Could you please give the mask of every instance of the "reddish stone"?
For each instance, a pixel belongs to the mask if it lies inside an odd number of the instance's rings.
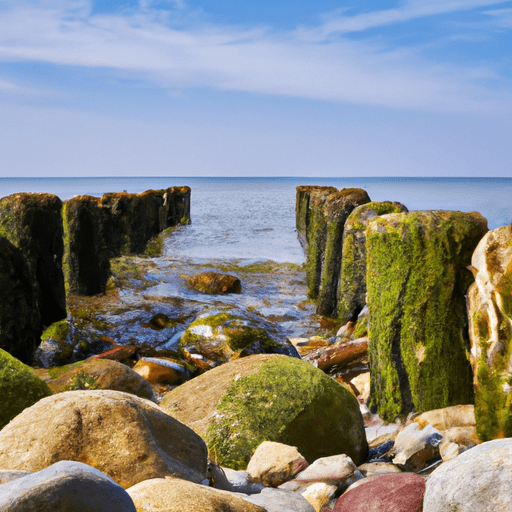
[[[333,512],[421,512],[423,505],[423,498],[425,491],[425,479],[413,473],[398,473],[394,474],[387,474],[371,479],[367,482],[361,484],[345,493],[338,499]]]

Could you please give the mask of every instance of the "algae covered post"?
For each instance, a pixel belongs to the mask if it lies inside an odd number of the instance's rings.
[[[414,410],[423,411],[473,402],[472,370],[468,359],[469,343],[465,331],[467,323],[465,293],[473,278],[468,269],[472,252],[487,229],[487,221],[478,213],[431,211],[390,214],[379,217],[369,224],[366,237],[367,267],[367,293],[370,327],[369,357],[372,383],[372,404],[383,418],[390,420]]]

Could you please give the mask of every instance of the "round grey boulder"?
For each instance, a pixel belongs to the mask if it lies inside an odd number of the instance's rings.
[[[136,508],[127,492],[113,480],[106,475],[88,465],[79,462],[69,461],[61,461],[35,473],[30,473],[0,486],[0,511],[6,512],[136,512]]]
[[[512,508],[512,439],[508,438],[490,441],[477,446],[465,452],[448,462],[443,464],[431,474],[427,482],[424,498],[423,512],[509,512]]]

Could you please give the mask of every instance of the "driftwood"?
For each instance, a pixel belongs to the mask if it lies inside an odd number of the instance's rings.
[[[323,348],[310,353],[303,357],[304,360],[324,371],[327,371],[335,366],[342,367],[356,360],[366,357],[368,349],[368,338],[361,338],[356,340],[327,348]]]

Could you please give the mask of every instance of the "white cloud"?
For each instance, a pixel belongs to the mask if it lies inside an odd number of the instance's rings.
[[[323,41],[316,41],[304,36],[304,32],[275,33],[259,28],[252,30],[195,23],[194,27],[185,29],[173,27],[173,11],[151,9],[152,2],[143,1],[144,8],[117,14],[91,14],[91,4],[85,0],[51,0],[39,3],[19,1],[0,11],[0,60],[44,62],[67,66],[97,67],[131,73],[135,76],[170,88],[193,87],[210,87],[222,90],[231,90],[410,109],[448,111],[506,112],[512,109],[511,104],[493,96],[484,86],[472,83],[468,69],[430,64],[409,50],[388,51],[374,44],[352,41],[346,37],[324,38],[336,31],[351,31],[438,13],[497,3],[488,0],[440,1],[410,1],[401,8],[335,19],[322,25]]]
[[[466,11],[481,7],[503,3],[495,0],[455,0],[451,1],[435,0],[410,0],[398,8],[375,11],[349,16],[333,16],[331,20],[325,22],[323,26],[315,30],[317,38],[325,38],[335,33],[347,33],[363,31],[369,29],[431,16],[458,11]]]

